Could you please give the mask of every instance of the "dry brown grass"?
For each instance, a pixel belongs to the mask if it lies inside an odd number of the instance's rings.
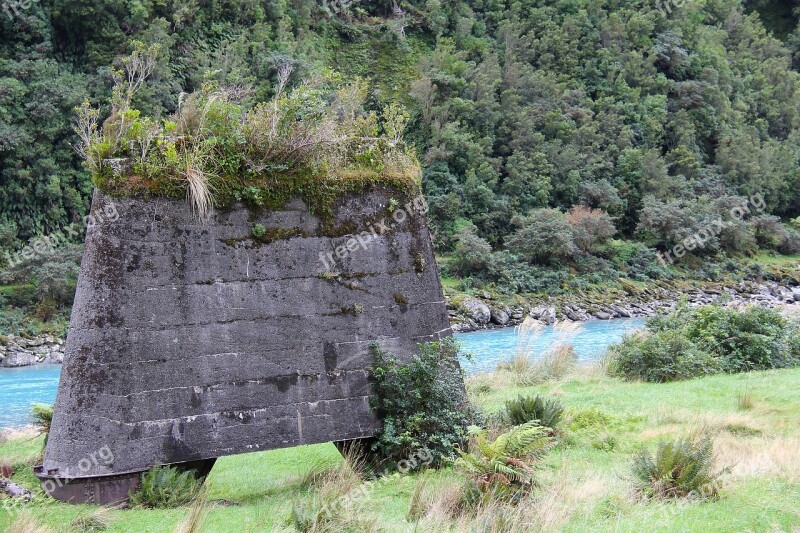
[[[706,413],[700,414],[682,411],[668,412],[662,411],[657,414],[656,422],[657,426],[649,428],[639,433],[639,438],[643,440],[651,440],[662,437],[675,436],[697,435],[703,433],[718,434],[725,433],[737,436],[746,436],[759,435],[767,432],[768,428],[763,421],[749,414],[741,413]]]
[[[114,520],[114,508],[104,507],[79,514],[71,521],[68,529],[71,531],[83,532],[88,531],[101,531],[109,528]]]
[[[737,479],[755,477],[775,477],[782,478],[795,483],[800,482],[800,437],[755,437],[745,438],[727,433],[721,433],[714,439],[715,453],[716,459],[719,464],[730,468],[730,478]]]
[[[193,149],[185,154],[185,165],[183,176],[187,184],[187,200],[191,207],[192,211],[201,222],[206,220],[211,212],[213,207],[213,198],[211,186],[208,174],[204,171],[205,163],[205,157],[200,153],[199,149]]]
[[[378,516],[369,507],[368,486],[363,484],[364,465],[354,449],[348,451],[343,462],[333,465],[324,463],[313,465],[304,475],[289,479],[289,483],[312,489],[312,499],[296,501],[293,513],[296,528],[317,533],[325,532],[356,531],[367,533],[378,530]]]
[[[738,393],[737,398],[737,403],[738,409],[743,411],[752,410],[755,406],[755,402],[753,398],[752,393],[748,391],[743,391]]]
[[[312,464],[302,475],[286,479],[287,483],[303,488],[314,489],[321,493],[343,495],[362,483],[362,478],[365,468],[363,461],[354,450],[348,452],[343,461],[332,464],[326,460]]]
[[[554,339],[542,350],[538,354],[535,345],[544,331],[544,326],[541,322],[527,317],[524,322],[516,328],[518,338],[514,357],[509,361],[498,365],[497,369],[493,374],[493,379],[498,386],[507,386],[511,384],[518,386],[526,386],[549,381],[558,381],[575,372],[577,365],[577,356],[571,343],[572,339],[581,331],[582,324],[574,322],[559,322],[554,325]]]
[[[175,533],[199,533],[208,515],[210,507],[207,496],[208,492],[208,486],[204,485],[198,495],[192,503],[190,507],[187,515],[178,525],[175,530]]]
[[[33,426],[28,426],[20,429],[0,429],[0,443],[7,442],[12,440],[33,439],[41,434],[39,429]]]
[[[551,480],[536,491],[524,496],[518,504],[512,505],[499,501],[482,504],[473,512],[465,511],[462,507],[463,484],[452,481],[444,486],[422,481],[415,492],[416,514],[408,516],[411,520],[418,519],[418,530],[423,531],[487,532],[534,531],[559,531],[578,513],[589,513],[596,504],[622,482],[599,475],[575,476],[563,466]]]
[[[23,511],[17,517],[8,527],[5,533],[53,533],[52,529],[42,524],[34,517],[29,512]]]

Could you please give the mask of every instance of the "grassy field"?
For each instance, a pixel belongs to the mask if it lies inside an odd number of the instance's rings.
[[[557,396],[567,409],[557,445],[544,457],[537,474],[538,485],[524,512],[523,522],[528,530],[563,531],[798,531],[800,522],[800,369],[712,377],[671,384],[626,383],[587,369],[557,381],[531,387],[514,387],[503,373],[470,379],[468,388],[475,403],[489,412],[499,409],[504,401],[521,393]],[[219,459],[207,482],[209,506],[202,532],[292,531],[288,521],[294,505],[312,502],[320,489],[307,474],[325,464],[335,467],[343,461],[331,443]],[[455,522],[437,514],[435,500],[459,483],[460,475],[450,467],[438,471],[411,475],[395,474],[385,481],[365,482],[351,512],[359,517],[358,530],[427,531],[459,530],[500,531],[496,517],[467,517]],[[720,498],[714,501],[663,502],[641,500],[631,488],[630,463],[632,455],[643,447],[654,447],[661,438],[693,434],[701,430],[713,435],[718,468],[726,468]],[[111,513],[110,531],[162,532],[175,530],[189,512],[188,508],[169,510],[116,510]],[[21,514],[56,531],[64,531],[74,518],[92,512],[92,507],[50,503],[38,489],[34,500]],[[27,437],[0,443],[0,462],[17,465],[16,482],[35,489],[36,483],[27,465],[37,460],[42,439]],[[432,502],[419,519],[408,521],[411,500]],[[14,519],[7,510],[0,510],[0,529],[6,530]],[[416,485],[424,485],[414,498]]]

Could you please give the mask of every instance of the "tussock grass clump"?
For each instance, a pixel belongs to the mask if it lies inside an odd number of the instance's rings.
[[[356,447],[346,448],[343,462],[335,464],[323,462],[314,464],[301,476],[292,480],[301,487],[311,490],[313,494],[310,499],[302,498],[295,501],[287,523],[300,531],[307,532],[362,531],[366,532],[377,531],[378,517],[366,509],[366,492],[353,493],[354,489],[363,486],[366,467],[364,460]]]
[[[207,497],[207,488],[204,486],[192,503],[190,507],[187,515],[178,525],[175,530],[175,533],[199,533],[199,532],[209,513],[210,507]]]
[[[113,514],[114,508],[102,507],[97,509],[77,515],[70,523],[68,529],[72,531],[80,532],[103,531],[109,528],[112,524],[114,520]]]
[[[25,511],[20,513],[8,527],[5,533],[54,533],[54,530],[42,524],[32,515],[28,512]]]
[[[185,505],[193,501],[201,490],[202,480],[197,480],[195,470],[181,470],[174,467],[163,466],[154,468],[143,474],[141,484],[138,490],[130,495],[130,505],[149,508],[173,508]]]
[[[554,325],[554,338],[542,349],[537,349],[537,345],[544,331],[545,326],[540,322],[529,317],[521,325],[517,326],[517,343],[514,356],[510,361],[499,364],[497,368],[499,374],[510,374],[514,383],[519,386],[524,386],[562,379],[573,372],[577,366],[577,356],[571,343],[572,338],[581,331],[582,325],[575,322],[559,322]]]
[[[564,411],[564,407],[556,399],[548,399],[538,395],[534,397],[530,396],[520,396],[513,400],[507,401],[504,408],[500,416],[502,421],[512,426],[522,425],[528,422],[535,422],[539,425],[554,430],[558,425],[561,420]]]
[[[718,496],[720,472],[714,472],[713,442],[708,436],[695,439],[682,439],[662,441],[654,454],[647,450],[641,451],[634,459],[632,467],[635,486],[640,493],[647,497],[664,498],[692,498],[697,499],[714,498]]]
[[[755,406],[755,402],[753,398],[752,393],[748,391],[740,391],[737,396],[737,403],[738,409],[744,411],[748,410],[752,410]]]
[[[250,103],[251,90],[221,86],[209,78],[198,92],[180,95],[177,112],[164,121],[142,116],[132,105],[134,95],[144,86],[156,63],[160,48],[133,42],[135,50],[125,62],[125,70],[116,72],[110,116],[101,122],[100,111],[86,102],[76,110],[79,118],[75,129],[81,140],[77,148],[100,191],[117,196],[146,195],[186,198],[198,220],[204,220],[214,208],[240,201],[259,207],[279,208],[289,199],[301,196],[315,213],[329,208],[337,193],[356,192],[373,183],[419,189],[420,167],[412,148],[405,145],[401,137],[411,116],[397,104],[386,105],[381,113],[364,110],[369,91],[368,82],[360,78],[348,80],[328,69],[294,84],[291,65],[281,65],[270,101]]]

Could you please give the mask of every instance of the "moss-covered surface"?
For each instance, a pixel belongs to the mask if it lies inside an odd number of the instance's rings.
[[[370,171],[348,171],[330,175],[322,173],[280,174],[245,178],[233,176],[215,178],[210,181],[214,206],[219,209],[226,209],[239,202],[255,211],[281,209],[291,200],[302,199],[311,213],[321,218],[323,235],[339,236],[353,232],[346,222],[334,227],[334,208],[337,201],[349,194],[360,194],[380,188],[387,188],[404,203],[420,193],[420,184],[418,175],[399,175]],[[95,181],[101,191],[115,198],[132,197],[147,199],[157,197],[180,199],[186,198],[186,181],[167,177],[157,180],[141,180],[136,176],[100,177]],[[265,243],[298,235],[287,230],[266,228],[266,234],[254,239]],[[361,220],[359,224],[351,223],[355,228],[375,221]]]

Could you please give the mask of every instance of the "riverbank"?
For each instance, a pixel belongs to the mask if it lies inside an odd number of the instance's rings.
[[[59,338],[52,335],[37,336],[29,335],[24,336],[16,335],[0,336],[0,368],[16,368],[41,364],[62,364],[64,356],[64,339]]]
[[[758,305],[771,308],[786,306],[800,306],[800,287],[789,283],[744,281],[734,282],[656,281],[644,284],[621,279],[619,286],[605,288],[601,291],[578,291],[562,295],[525,297],[521,296],[503,297],[487,291],[478,291],[473,294],[461,293],[451,288],[446,289],[450,319],[454,331],[465,332],[518,325],[528,316],[548,324],[563,320],[579,322],[593,320],[608,320],[616,318],[641,318],[667,312],[684,300],[692,306],[720,302],[736,305]]]
[[[787,283],[742,281],[735,283],[688,282],[658,281],[645,284],[621,280],[619,287],[609,287],[602,291],[575,292],[557,296],[536,296],[527,298],[519,295],[505,297],[486,291],[478,291],[474,294],[466,294],[451,288],[445,288],[448,313],[453,330],[461,333],[516,326],[528,316],[549,325],[562,320],[579,322],[625,318],[643,318],[670,311],[684,298],[690,305],[702,305],[719,301],[739,305],[758,305],[773,308],[789,305],[800,307],[800,286],[792,286]],[[14,368],[44,364],[59,364],[63,362],[65,340],[52,335],[36,336],[9,336],[0,336],[0,368]]]
[[[541,394],[557,398],[566,408],[557,446],[544,457],[535,474],[537,482],[531,505],[521,507],[528,530],[580,532],[585,531],[791,531],[800,526],[800,413],[800,368],[732,375],[721,375],[670,384],[628,383],[587,370],[536,386],[520,387],[483,377],[469,381],[467,386],[474,403],[489,413],[499,410],[504,402],[521,394]],[[322,490],[310,472],[338,467],[343,461],[332,444],[322,444],[219,458],[207,482],[209,503],[201,531],[290,531],[292,510],[312,505]],[[384,482],[361,481],[349,489],[354,507],[335,518],[345,520],[355,512],[367,531],[409,532],[490,530],[487,516],[450,518],[427,506],[431,501],[451,493],[463,477],[448,466],[437,471],[393,476]],[[637,497],[632,487],[631,460],[640,448],[654,449],[660,440],[686,436],[703,429],[713,438],[716,470],[723,470],[718,500],[647,500]],[[65,530],[70,523],[95,511],[97,506],[70,506],[46,499],[29,468],[41,454],[42,438],[26,438],[0,443],[0,462],[15,465],[13,481],[34,491],[33,501],[22,507],[28,519],[55,532]],[[190,512],[187,507],[176,509],[116,509],[109,511],[108,532],[145,531],[174,531]],[[0,506],[0,530],[6,530],[19,516],[16,508]],[[740,408],[742,394],[747,394],[750,404]]]

